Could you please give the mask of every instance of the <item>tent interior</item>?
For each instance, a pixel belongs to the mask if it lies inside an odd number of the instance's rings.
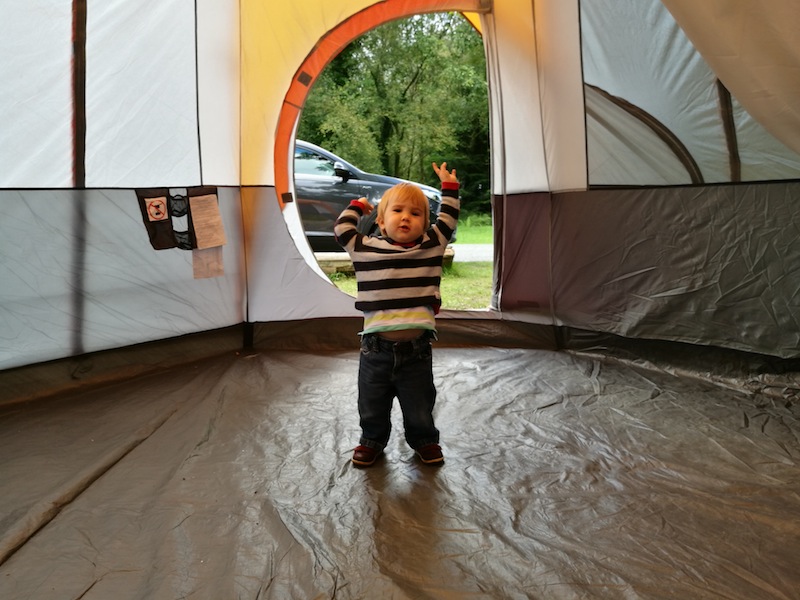
[[[299,3],[162,0],[143,11],[140,3],[35,0],[3,3],[0,42],[0,253],[0,598],[66,598],[799,598],[800,512],[800,115],[800,7],[792,0],[384,0],[316,0]],[[405,444],[398,410],[386,455],[371,469],[353,469],[349,457],[359,435],[355,406],[360,316],[350,298],[325,278],[307,245],[292,197],[292,141],[305,96],[326,64],[356,36],[389,20],[439,11],[462,11],[484,38],[490,97],[494,271],[492,303],[486,309],[439,314],[434,371],[445,464],[433,468],[418,462]]]

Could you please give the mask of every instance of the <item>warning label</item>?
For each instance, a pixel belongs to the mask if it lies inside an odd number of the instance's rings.
[[[151,222],[167,220],[168,218],[167,202],[165,197],[160,197],[156,198],[150,198],[145,200],[148,217],[149,221]]]

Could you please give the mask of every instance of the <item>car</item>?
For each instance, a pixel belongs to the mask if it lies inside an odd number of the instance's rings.
[[[343,252],[342,247],[335,241],[333,229],[336,219],[352,200],[364,197],[374,206],[379,203],[385,191],[394,185],[406,180],[389,176],[368,173],[320,146],[299,139],[295,141],[294,160],[294,181],[295,199],[306,237],[313,252]],[[431,224],[436,219],[442,200],[440,191],[433,187],[415,182],[410,182],[419,187],[428,199],[431,210]],[[367,235],[378,234],[378,228],[375,222],[377,211],[373,211],[371,215],[359,223],[359,231]]]

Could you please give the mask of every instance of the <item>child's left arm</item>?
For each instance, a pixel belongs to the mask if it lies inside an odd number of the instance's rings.
[[[452,171],[448,172],[446,167],[447,163],[443,162],[440,168],[435,162],[431,164],[433,168],[442,183],[446,182],[450,183],[454,183],[458,184],[459,182],[456,175],[456,171],[454,168]]]

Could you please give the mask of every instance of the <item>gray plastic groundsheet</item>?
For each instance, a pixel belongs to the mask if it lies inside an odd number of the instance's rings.
[[[440,468],[420,464],[403,440],[399,409],[395,408],[395,429],[385,457],[370,469],[354,469],[349,458],[359,436],[355,403],[358,351],[234,353],[95,389],[0,407],[0,597],[4,600],[124,599],[483,598],[677,598],[708,599],[800,598],[800,450],[797,401],[752,394],[672,374],[570,353],[528,349],[436,348],[434,360],[439,396],[436,413],[446,460]]]

